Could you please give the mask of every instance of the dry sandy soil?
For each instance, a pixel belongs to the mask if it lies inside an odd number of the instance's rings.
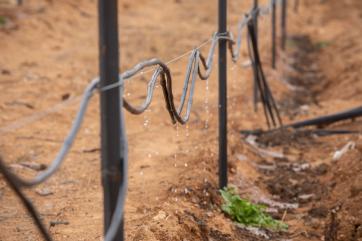
[[[242,197],[268,205],[273,216],[289,224],[288,232],[270,232],[266,230],[259,234],[236,225],[220,211],[220,199],[217,188],[217,67],[208,82],[198,81],[190,124],[183,126],[173,126],[168,117],[159,87],[149,111],[141,116],[126,115],[127,133],[129,140],[129,183],[125,224],[127,241],[173,241],[290,240],[362,241],[362,140],[358,134],[321,137],[289,130],[259,136],[255,148],[239,130],[266,128],[262,112],[254,112],[252,104],[252,70],[247,64],[248,55],[244,45],[239,63],[229,65],[229,167],[230,183],[237,187]],[[1,57],[0,62],[0,153],[14,172],[29,178],[38,172],[21,165],[25,162],[48,164],[55,155],[67,132],[77,110],[80,94],[89,81],[98,74],[97,2],[93,0],[72,0],[44,1],[27,0],[22,7],[0,11],[6,20],[0,28]],[[343,110],[360,105],[362,98],[362,2],[358,0],[303,0],[298,13],[289,12],[287,50],[279,53],[277,70],[270,69],[270,17],[260,19],[260,49],[266,73],[278,103],[285,123]],[[33,201],[55,240],[102,240],[103,220],[102,188],[100,181],[99,124],[99,104],[97,94],[92,101],[84,123],[73,148],[59,172],[47,182],[26,192]],[[215,30],[217,0],[166,0],[123,0],[119,5],[120,18],[121,70],[126,70],[143,59],[158,57],[166,61],[186,52],[209,38]],[[0,177],[0,241],[41,239],[30,218],[4,181]],[[140,103],[145,96],[147,81],[152,73],[146,72],[127,82],[125,96],[134,103]],[[233,32],[239,19],[252,5],[252,0],[235,0],[229,2],[229,27]],[[180,96],[187,56],[170,65],[175,78],[176,97]],[[328,126],[329,129],[362,130],[359,119]],[[337,161],[332,161],[333,152],[352,142],[356,145]],[[62,221],[57,225],[49,225],[51,221]],[[209,51],[206,45],[201,51]],[[267,150],[277,155],[266,154]]]

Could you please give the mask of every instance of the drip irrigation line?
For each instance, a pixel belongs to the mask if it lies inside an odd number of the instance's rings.
[[[79,110],[71,128],[71,129],[62,146],[55,158],[51,163],[49,167],[44,171],[31,180],[27,180],[20,177],[14,174],[14,178],[17,183],[22,186],[29,187],[37,185],[43,182],[51,176],[57,171],[64,160],[70,149],[78,132],[83,121],[84,116],[90,99],[94,92],[97,86],[99,81],[98,79],[94,79],[88,86],[85,91],[80,106]]]
[[[341,135],[345,135],[356,134],[362,133],[360,131],[348,130],[336,130],[330,129],[332,130],[326,129],[296,129],[296,131],[301,132],[308,134],[313,134],[319,136]],[[282,129],[278,128],[280,129],[274,129],[266,131],[260,130],[262,129],[252,130],[241,130],[240,133],[241,134],[245,136],[252,135],[256,136],[260,136],[266,134],[275,132]]]
[[[324,136],[335,135],[339,135],[356,134],[361,133],[360,131],[342,130],[327,130],[317,129],[315,130],[310,130],[306,131],[309,132],[318,136]]]
[[[52,239],[46,228],[42,222],[39,214],[35,207],[34,207],[32,203],[21,190],[20,186],[19,185],[16,180],[17,180],[16,176],[8,170],[6,166],[1,157],[0,158],[0,171],[11,189],[12,189],[19,198],[26,209],[34,221],[35,224],[39,230],[45,241],[52,241]]]
[[[310,126],[324,126],[332,124],[336,122],[357,118],[362,116],[362,106],[340,112],[333,114],[323,116],[298,122],[293,123],[288,125],[286,125],[286,127],[299,128]]]
[[[144,74],[157,71],[154,69],[150,69],[145,71],[141,71],[139,70],[135,73],[134,74],[131,70],[137,69],[137,65],[131,69],[123,73],[119,76],[120,81],[116,83],[101,88],[101,91],[106,91],[120,86],[122,83],[121,79],[125,80],[129,79],[128,80],[132,79],[141,74]],[[205,46],[209,43],[215,40],[213,39],[215,38],[209,38],[209,39],[198,45],[197,47],[187,51],[184,53],[164,63],[167,67],[168,66],[176,62],[189,55],[196,49],[200,49]],[[148,62],[146,61],[142,61],[141,63]],[[152,65],[150,66],[145,66],[148,67],[153,67]]]
[[[321,116],[319,117],[293,123],[286,125],[282,128],[292,128],[297,130],[311,126],[316,126],[318,127],[330,125],[337,122],[353,119],[360,117],[362,117],[362,106],[340,112],[328,115]],[[359,131],[341,130],[334,130],[318,129],[313,130],[306,130],[321,135],[347,134],[353,134],[360,133]],[[244,134],[248,134],[259,135],[265,133],[260,129],[258,130],[242,130],[241,133]],[[272,132],[277,130],[281,128],[273,129],[268,132]]]
[[[120,75],[120,80],[116,83],[104,87],[99,90],[106,91],[120,86],[124,81],[133,77],[142,72],[144,68],[151,67],[156,67],[150,81],[148,83],[146,100],[139,106],[132,106],[124,97],[123,101],[125,109],[133,114],[141,114],[148,108],[152,101],[153,95],[157,80],[160,78],[160,84],[162,88],[167,109],[171,118],[173,124],[178,123],[184,124],[188,121],[190,116],[196,79],[197,75],[202,80],[208,79],[212,71],[213,63],[213,58],[216,48],[217,43],[221,40],[228,40],[229,44],[228,44],[231,55],[234,62],[238,60],[240,53],[242,34],[243,30],[255,15],[268,14],[270,11],[271,5],[264,7],[253,8],[249,14],[245,14],[239,24],[237,38],[235,42],[233,35],[228,32],[222,33],[215,33],[212,38],[206,41],[191,51],[177,57],[170,61],[165,63],[157,59],[153,59],[141,62],[129,70]],[[185,79],[179,107],[176,108],[173,95],[171,71],[167,65],[188,55],[186,54],[190,54],[187,66]],[[206,60],[201,53],[200,48],[209,43],[212,42]],[[187,106],[186,107],[185,114],[182,118],[181,113],[183,112],[187,94],[188,94]],[[205,73],[201,73],[200,64],[203,66]]]
[[[245,28],[249,20],[251,19],[254,12],[258,12],[258,16],[264,16],[269,14],[271,7],[271,3],[265,6],[261,6],[257,9],[253,9],[249,11],[249,13],[244,14],[242,18],[239,22],[236,40],[234,38],[233,34],[229,32],[223,36],[215,34],[210,38],[200,44],[195,48],[184,53],[164,63],[166,66],[170,65],[176,62],[190,54],[196,49],[200,50],[203,47],[210,43],[211,43],[211,47],[208,56],[207,61],[207,69],[206,76],[201,76],[201,72],[199,77],[204,80],[208,78],[212,71],[211,65],[213,60],[213,56],[215,52],[215,49],[218,41],[222,39],[227,39],[229,48],[232,58],[233,62],[237,62],[240,56],[240,52],[242,41],[242,32]],[[38,120],[43,118],[52,113],[56,112],[65,107],[73,103],[82,96],[77,96],[65,102],[61,103],[49,108],[46,110],[32,115],[16,121],[10,124],[0,128],[0,133],[6,133],[17,129],[30,124]],[[153,69],[143,71],[139,71],[131,76],[126,76],[129,75],[125,72],[119,76],[120,81],[114,84],[109,85],[102,88],[101,91],[106,91],[118,87],[123,84],[121,80],[131,79],[135,77],[140,74],[148,73],[155,70]],[[274,0],[279,4],[282,0]],[[200,60],[204,59],[200,53]],[[202,63],[204,66],[206,65]]]

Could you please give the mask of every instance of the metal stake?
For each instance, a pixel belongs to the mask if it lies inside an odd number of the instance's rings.
[[[272,68],[275,69],[276,67],[276,33],[276,0],[273,0],[272,3]]]
[[[287,0],[282,0],[282,5],[281,28],[282,33],[281,34],[281,46],[282,50],[285,50],[286,46],[287,32],[287,25],[286,21],[287,17]]]
[[[253,96],[254,110],[257,111],[258,109],[258,105],[257,107],[259,100],[258,90],[257,83],[257,74],[254,69],[254,79],[253,92]],[[259,13],[257,12],[256,15],[256,16],[254,19],[254,23],[256,31],[256,40],[258,43],[258,15]],[[259,6],[258,1],[259,0],[254,0],[254,3],[253,8],[256,12]]]
[[[258,39],[258,17],[257,17],[256,18],[254,18],[255,27],[256,31],[257,41]],[[253,6],[254,10],[257,10],[259,6],[258,0],[254,0],[254,4]],[[259,15],[259,13],[257,13],[257,16]]]
[[[226,187],[228,183],[227,170],[227,40],[221,39],[219,42],[219,71],[218,75],[219,79],[219,187],[222,188]],[[227,0],[219,0],[218,3],[219,16],[218,17],[218,31],[220,35],[226,34],[227,30]]]
[[[121,139],[121,134],[123,130],[121,129],[122,101],[119,94],[122,93],[122,87],[118,87],[100,93],[101,123],[101,137],[102,181],[104,192],[104,230],[106,232],[110,225],[113,214],[116,206],[118,191],[123,182],[121,174],[123,169],[124,151],[125,146]],[[118,81],[119,67],[118,27],[118,21],[117,0],[99,0],[99,29],[100,37],[99,41],[100,55],[100,88],[109,85]],[[119,230],[114,239],[120,241],[124,241],[123,228],[123,220]]]

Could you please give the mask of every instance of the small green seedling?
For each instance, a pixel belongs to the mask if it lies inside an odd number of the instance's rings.
[[[288,229],[288,225],[280,221],[275,220],[269,215],[265,211],[266,207],[261,205],[257,205],[250,202],[246,200],[240,198],[240,196],[236,193],[234,188],[224,188],[224,190],[220,190],[220,192],[224,201],[223,205],[221,207],[223,211],[227,214],[235,221],[239,224],[247,226],[262,228],[266,228],[275,231],[284,230]]]

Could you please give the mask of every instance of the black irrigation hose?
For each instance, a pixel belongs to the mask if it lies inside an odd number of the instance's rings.
[[[308,131],[319,136],[338,135],[353,134],[361,133],[358,131],[342,130],[327,130],[318,129],[314,130],[310,130]]]
[[[14,174],[7,170],[6,166],[1,157],[0,158],[0,171],[2,174],[5,180],[8,184],[9,186],[15,193],[20,199],[23,204],[33,219],[36,225],[43,237],[45,241],[52,241],[52,239],[46,228],[42,222],[36,209],[33,205],[31,201],[23,194],[19,186],[19,185],[14,177]]]
[[[336,122],[357,118],[362,116],[362,106],[344,111],[329,115],[322,116],[315,118],[297,122],[290,124],[284,126],[284,128],[289,128],[298,129],[310,126],[324,126],[332,124]],[[305,130],[320,135],[324,135],[345,134],[353,134],[360,133],[359,131],[341,130],[332,130],[317,129],[313,130]],[[244,130],[240,131],[241,134],[248,135],[259,135],[265,132],[259,129],[257,130]],[[268,131],[270,132],[274,131],[278,129],[273,129]]]
[[[257,43],[256,36],[255,27],[255,23],[252,19],[248,22],[249,44],[249,54],[252,61],[253,68],[255,76],[255,84],[258,88],[257,95],[259,95],[262,101],[265,117],[269,128],[271,127],[271,123],[275,127],[283,125],[276,103],[269,86],[267,81],[263,70]],[[257,17],[256,13],[253,18]]]
[[[359,131],[347,130],[337,130],[317,129],[309,129],[307,130],[299,130],[301,131],[308,134],[314,134],[318,136],[341,135],[356,134],[360,133]],[[260,130],[262,129],[258,129],[256,130],[242,130],[241,129],[240,134],[247,136],[250,135],[259,136],[263,134],[271,133],[281,129],[274,129],[266,131]]]
[[[340,112],[334,114],[328,115],[323,116],[294,123],[286,125],[286,127],[299,128],[310,126],[319,126],[328,125],[337,122],[349,119],[353,119],[362,116],[362,106],[355,108],[346,111]]]
[[[160,84],[162,88],[167,110],[168,110],[170,116],[173,124],[177,122],[184,124],[188,121],[191,113],[191,109],[193,101],[193,98],[197,76],[202,80],[208,79],[211,73],[213,58],[217,43],[220,37],[214,34],[208,57],[206,60],[198,49],[194,49],[190,55],[185,76],[183,90],[181,96],[180,103],[177,109],[175,105],[172,84],[173,81],[171,71],[167,64],[157,59],[153,59],[146,61],[140,63],[130,70],[121,75],[121,82],[133,76],[138,72],[147,67],[157,67],[148,84],[148,87],[146,99],[142,105],[137,107],[133,106],[124,98],[124,106],[126,110],[133,114],[141,114],[148,108],[152,100],[154,90],[157,81],[160,77]],[[185,106],[186,105],[185,115],[181,116]],[[107,87],[100,91],[106,91],[111,88]],[[204,72],[204,74],[199,66],[202,65]]]

